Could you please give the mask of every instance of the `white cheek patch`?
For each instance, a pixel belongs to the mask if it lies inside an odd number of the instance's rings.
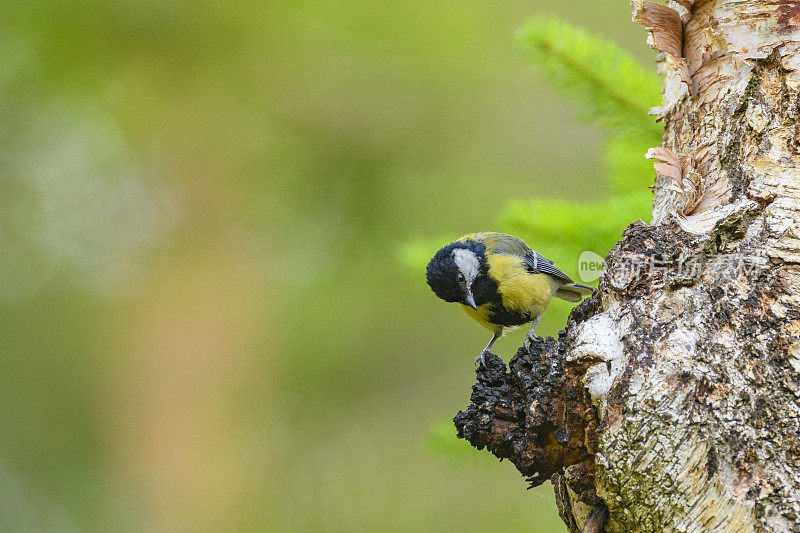
[[[469,285],[477,277],[480,267],[480,263],[478,257],[470,250],[462,248],[458,248],[452,251],[453,260],[460,271],[468,281]]]

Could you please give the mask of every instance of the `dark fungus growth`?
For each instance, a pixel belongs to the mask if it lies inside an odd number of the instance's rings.
[[[498,458],[510,460],[527,479],[531,487],[538,486],[566,467],[586,461],[593,461],[593,443],[598,422],[596,413],[578,375],[573,376],[564,366],[565,356],[559,349],[560,343],[552,338],[538,338],[529,349],[520,348],[509,363],[508,369],[495,354],[486,356],[486,365],[477,369],[477,382],[473,385],[470,405],[453,418],[460,438],[468,440],[478,450],[486,448]]]
[[[485,448],[500,459],[510,460],[526,479],[531,489],[552,478],[559,498],[559,512],[566,521],[572,514],[561,508],[570,501],[565,491],[569,488],[579,500],[593,507],[590,531],[602,532],[609,513],[605,504],[596,494],[594,476],[595,471],[594,456],[598,423],[598,414],[582,381],[586,368],[566,363],[563,331],[558,340],[537,338],[529,348],[520,348],[509,362],[508,369],[496,355],[490,353],[485,360],[486,364],[477,370],[477,382],[472,386],[471,402],[465,411],[460,411],[454,419],[459,437],[467,440],[480,451]],[[575,309],[573,316],[594,312],[594,302],[587,300]],[[577,525],[567,522],[570,531],[576,531]]]

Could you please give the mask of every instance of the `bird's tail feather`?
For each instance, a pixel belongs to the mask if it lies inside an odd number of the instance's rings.
[[[584,296],[589,296],[594,292],[594,288],[585,284],[574,282],[573,283],[562,285],[556,291],[555,296],[561,299],[572,302],[580,302]]]

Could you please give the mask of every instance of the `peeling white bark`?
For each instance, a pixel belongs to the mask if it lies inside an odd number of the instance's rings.
[[[605,414],[606,407],[605,400],[607,395],[617,378],[620,377],[627,365],[627,358],[620,337],[620,331],[626,329],[623,322],[615,322],[611,317],[618,313],[604,313],[596,316],[580,324],[574,348],[567,357],[567,362],[588,366],[583,382],[590,393],[594,404],[598,409],[601,419]]]

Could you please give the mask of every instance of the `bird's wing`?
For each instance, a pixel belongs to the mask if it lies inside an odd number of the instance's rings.
[[[524,262],[528,271],[532,273],[542,273],[550,275],[563,283],[573,283],[573,280],[565,273],[556,267],[553,261],[546,258],[534,250],[530,250],[524,257]]]
[[[483,243],[486,247],[488,252],[492,253],[519,256],[523,261],[527,270],[532,273],[545,273],[564,283],[573,283],[572,279],[565,273],[556,267],[553,262],[530,248],[523,240],[508,234],[496,232],[480,232],[466,235],[460,238],[459,241],[473,240]]]

